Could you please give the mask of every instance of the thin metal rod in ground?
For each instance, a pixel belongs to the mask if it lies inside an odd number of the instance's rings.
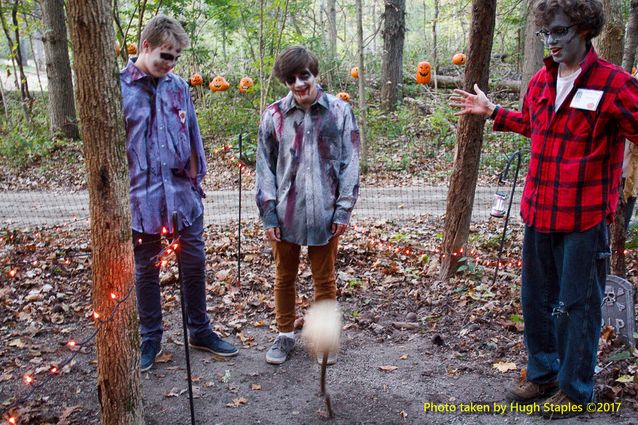
[[[518,176],[521,162],[521,156],[520,151],[515,151],[508,159],[506,166],[499,179],[499,184],[503,183],[508,176],[511,164],[514,158],[517,158],[517,161],[509,198],[509,202],[504,224],[496,265],[496,267],[492,284],[493,286],[496,282],[497,276],[500,267],[500,263],[504,246],[504,241],[505,239],[513,200]]]
[[[321,369],[320,388],[321,393],[324,397],[328,413],[328,418],[332,419],[334,417],[334,413],[332,408],[331,403],[330,397],[326,390],[325,381],[326,372],[329,353],[327,350],[323,354]]]
[[[184,338],[185,356],[187,368],[187,378],[188,386],[189,402],[191,417],[191,425],[195,425],[195,417],[191,375],[191,368],[188,338],[187,327],[187,319],[183,287],[181,260],[181,245],[175,251],[178,268],[178,282],[180,294],[180,300],[182,316],[183,332]],[[175,240],[179,236],[178,231],[177,212],[173,212],[172,217],[173,233],[173,237]]]
[[[239,163],[239,194],[238,201],[239,199],[238,218],[238,243],[237,266],[237,274],[238,286],[241,286],[241,209],[242,205],[241,201],[242,197],[242,171],[243,173],[242,164],[242,133],[240,133],[238,137]]]

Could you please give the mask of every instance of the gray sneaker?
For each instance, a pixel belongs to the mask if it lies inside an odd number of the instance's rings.
[[[287,360],[293,349],[295,344],[295,339],[279,335],[275,340],[272,346],[268,351],[266,355],[266,359],[267,363],[278,365],[283,363]]]

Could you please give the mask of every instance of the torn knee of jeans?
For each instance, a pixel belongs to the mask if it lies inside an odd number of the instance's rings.
[[[569,314],[565,305],[561,300],[558,304],[559,305],[554,306],[552,312],[552,316],[558,317],[562,315],[565,315],[569,316]]]

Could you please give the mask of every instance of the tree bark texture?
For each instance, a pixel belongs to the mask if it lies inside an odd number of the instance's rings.
[[[93,264],[93,307],[102,317],[106,317],[113,311],[115,303],[110,297],[111,292],[120,300],[134,286],[134,270],[129,199],[129,182],[126,152],[126,138],[123,124],[119,75],[113,53],[114,33],[110,0],[68,0],[68,15],[74,54],[74,67],[77,79],[77,102],[82,124],[82,135],[88,178]],[[103,324],[97,335],[97,390],[100,407],[100,423],[107,425],[135,425],[144,423],[139,365],[139,336],[134,290],[127,300],[121,304],[111,320]]]
[[[405,33],[405,0],[385,0],[385,19],[383,35],[384,45],[382,64],[382,78],[381,97],[382,107],[387,110],[395,110],[400,87],[402,81],[403,59],[403,52]]]
[[[64,0],[41,0],[43,28],[43,39],[45,51],[49,98],[48,103],[48,109],[50,120],[50,131],[54,134],[61,134],[66,138],[79,139],[79,133],[73,91],[72,75],[68,49],[67,33],[64,4]]]
[[[335,63],[334,62],[336,58],[337,34],[337,23],[336,4],[336,0],[327,0],[326,7],[326,14],[328,30],[328,38],[330,57],[331,62]]]
[[[635,61],[636,49],[638,46],[638,0],[631,0],[630,14],[629,15],[626,27],[622,66],[627,72],[631,72],[633,66]]]
[[[597,41],[598,54],[608,61],[617,65],[621,65],[623,58],[623,49],[624,27],[622,20],[621,5],[619,0],[603,0],[603,5],[605,16],[605,24],[600,36]],[[626,237],[624,226],[624,214],[625,204],[621,191],[614,219],[614,221],[611,226],[611,246],[612,250],[611,265],[611,270],[612,274],[622,277],[626,274],[625,267],[624,249]]]
[[[359,108],[359,113],[358,122],[360,133],[361,170],[365,175],[368,170],[368,153],[366,113],[367,107],[365,92],[365,76],[367,72],[365,68],[363,38],[363,17],[362,0],[355,0],[357,23],[358,66],[359,70],[358,86]]]
[[[438,76],[439,70],[438,53],[437,26],[439,15],[439,0],[434,0],[434,16],[432,22],[432,27],[433,43],[432,47],[433,59],[432,68],[434,71],[434,83],[435,91],[438,87]]]
[[[527,5],[526,14],[526,18],[524,50],[524,54],[521,81],[520,90],[520,95],[519,108],[522,108],[523,98],[527,91],[528,84],[533,75],[543,66],[543,58],[544,48],[543,43],[536,34],[537,29],[534,20],[533,8],[535,1],[529,0]]]
[[[460,250],[467,242],[478,173],[480,156],[483,140],[483,130],[485,119],[479,116],[463,115],[459,121],[457,136],[457,154],[454,162],[447,199],[440,277],[447,280],[456,272],[461,255]],[[489,77],[489,67],[494,33],[496,10],[496,0],[472,0],[472,18],[468,44],[467,65],[465,69],[465,78],[464,91],[474,92],[473,85],[477,84],[483,91],[487,89]]]
[[[24,66],[26,59],[20,34],[20,27],[17,16],[19,3],[19,0],[14,0],[14,1],[11,13],[14,33],[15,49],[16,60],[20,74],[20,79],[21,83],[20,88],[22,95],[22,99],[31,103],[31,97],[28,86],[28,82],[24,70]]]
[[[596,45],[597,53],[606,60],[617,65],[621,65],[623,56],[623,49],[624,27],[621,9],[621,4],[620,0],[602,0],[605,18],[605,24],[597,40]]]

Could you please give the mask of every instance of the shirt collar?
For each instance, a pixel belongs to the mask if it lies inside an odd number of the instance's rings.
[[[293,108],[302,109],[297,104],[291,91],[283,100],[282,105],[282,111],[286,116]],[[330,105],[329,104],[328,96],[326,96],[321,86],[317,83],[317,89],[318,93],[317,97],[311,106],[311,108],[316,104],[323,106],[325,109],[329,109]]]
[[[136,58],[129,58],[127,65],[121,72],[124,79],[127,83],[130,83],[147,77],[150,79],[151,77],[140,69],[135,65]],[[165,80],[170,81],[172,77],[172,73],[169,72],[166,76],[160,78],[160,81]]]
[[[590,42],[588,42],[588,49],[586,54],[584,58],[580,64],[582,71],[576,81],[578,81],[598,60],[598,56]],[[548,72],[552,77],[553,80],[557,80],[559,64],[554,61],[551,56],[547,56],[549,57],[544,58],[544,63],[546,68]]]

